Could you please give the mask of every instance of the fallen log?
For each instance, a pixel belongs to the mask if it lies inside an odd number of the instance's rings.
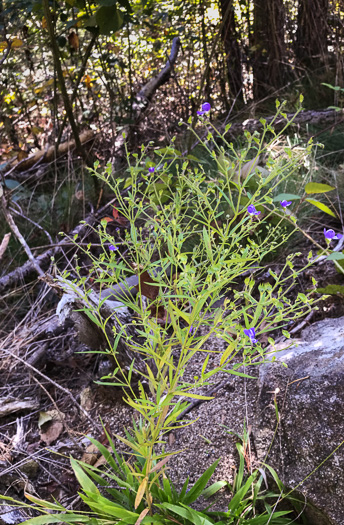
[[[263,117],[260,119],[248,119],[239,123],[233,123],[225,135],[236,135],[244,133],[246,131],[253,132],[263,128],[263,124],[261,120],[264,118],[267,124],[272,124],[274,129],[279,130],[288,124],[288,122],[292,121],[292,125],[302,125],[309,124],[316,125],[333,123],[335,126],[344,121],[344,110],[338,111],[334,109],[326,109],[322,110],[305,110],[297,114],[293,113],[289,113],[284,116],[280,115],[277,119],[275,116]],[[221,126],[223,132],[225,128],[225,125]]]
[[[15,169],[21,172],[25,171],[31,168],[35,165],[41,163],[48,163],[53,161],[57,158],[62,156],[76,148],[75,140],[69,140],[59,145],[56,152],[55,146],[51,146],[46,149],[39,150],[32,155],[22,160],[16,162],[8,173],[4,174],[7,176]],[[88,130],[80,134],[80,141],[82,145],[92,140],[95,136],[93,130]]]

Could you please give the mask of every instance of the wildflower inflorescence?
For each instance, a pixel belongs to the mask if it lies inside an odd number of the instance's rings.
[[[254,344],[258,343],[258,341],[255,336],[256,336],[255,332],[255,328],[253,327],[252,327],[248,329],[244,329],[244,331],[245,335],[249,337],[252,344]]]
[[[197,111],[197,115],[201,116],[210,111],[211,107],[210,103],[206,102],[202,104],[202,109],[201,111]]]
[[[291,201],[284,200],[280,201],[281,206],[284,208],[285,208],[291,205],[292,203],[292,201]]]
[[[325,238],[329,241],[333,240],[337,240],[343,237],[343,235],[338,233],[337,236],[335,233],[333,229],[326,230],[326,228],[324,228],[324,232]]]
[[[247,212],[251,215],[258,215],[262,212],[256,210],[255,206],[253,205],[249,205],[247,209]]]

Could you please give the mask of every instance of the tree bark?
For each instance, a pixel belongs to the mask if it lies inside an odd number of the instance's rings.
[[[299,4],[296,35],[295,52],[297,60],[303,65],[313,69],[322,65],[326,62],[327,56],[327,47],[328,25],[327,20],[329,3],[328,0],[299,0]]]
[[[283,0],[254,0],[254,27],[253,44],[254,56],[252,64],[253,70],[254,98],[258,100],[266,95],[269,91],[281,88],[285,83],[285,42],[284,38],[285,26],[285,12]]]
[[[222,29],[222,39],[226,55],[226,59],[228,79],[229,89],[234,98],[243,99],[243,82],[242,69],[241,50],[236,27],[233,0],[220,0],[220,9],[223,22]]]

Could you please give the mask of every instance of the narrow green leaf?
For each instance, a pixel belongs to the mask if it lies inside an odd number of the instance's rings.
[[[209,397],[210,396],[204,396],[196,394],[193,394],[186,391],[178,391],[180,392],[175,392],[174,395],[187,397],[188,398],[198,399],[207,400],[211,400],[215,398],[213,396]]]
[[[330,186],[326,184],[324,184],[313,182],[311,182],[305,185],[305,192],[308,194],[312,194],[316,193],[316,194],[329,192],[335,189],[335,187]]]
[[[314,199],[304,199],[322,211],[333,217],[337,218],[337,215],[326,205],[325,204]]]
[[[198,498],[203,491],[214,472],[219,462],[219,458],[210,466],[196,482],[190,490],[186,495],[184,499],[185,504],[190,504],[198,499]]]
[[[231,342],[228,346],[224,352],[221,357],[220,364],[221,367],[225,362],[229,356],[234,350],[235,349],[235,345],[234,342]]]
[[[234,375],[235,375],[246,378],[253,379],[257,379],[256,377],[247,375],[247,374],[235,371],[236,370],[231,370],[227,369],[229,370],[224,370],[224,372]]]
[[[244,498],[244,497],[251,487],[256,477],[257,473],[257,470],[256,472],[248,478],[245,484],[235,495],[231,500],[228,507],[228,511],[235,512],[235,511],[241,503]]]
[[[51,515],[45,515],[32,518],[22,523],[22,525],[44,525],[52,523],[73,523],[78,522],[87,525],[92,523],[92,518],[88,518],[83,515],[63,513]]]
[[[206,498],[209,498],[225,486],[227,486],[229,482],[222,480],[219,481],[214,483],[209,487],[202,492],[202,496]]]
[[[83,490],[87,491],[94,494],[99,494],[99,490],[96,486],[85,473],[77,461],[72,458],[71,459],[71,465],[76,476],[76,477],[80,484]]]
[[[213,522],[209,521],[205,516],[205,515],[192,509],[188,507],[183,507],[169,503],[162,503],[164,504],[158,505],[171,511],[178,515],[187,520],[194,525],[213,525]]]

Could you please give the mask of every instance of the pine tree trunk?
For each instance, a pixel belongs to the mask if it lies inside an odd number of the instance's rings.
[[[285,29],[285,12],[283,0],[254,0],[254,25],[253,50],[254,56],[252,64],[253,70],[254,98],[259,99],[265,96],[270,92],[284,86],[285,82],[285,41],[284,37]]]
[[[243,79],[242,74],[241,51],[236,28],[234,8],[232,0],[220,0],[220,7],[223,23],[222,34],[222,38],[226,56],[227,69],[229,89],[232,96],[242,100],[243,96]]]
[[[319,67],[326,63],[328,51],[327,47],[328,27],[327,19],[329,3],[328,0],[299,0],[298,19],[298,25],[296,35],[295,51],[296,57],[301,64],[312,69]]]

